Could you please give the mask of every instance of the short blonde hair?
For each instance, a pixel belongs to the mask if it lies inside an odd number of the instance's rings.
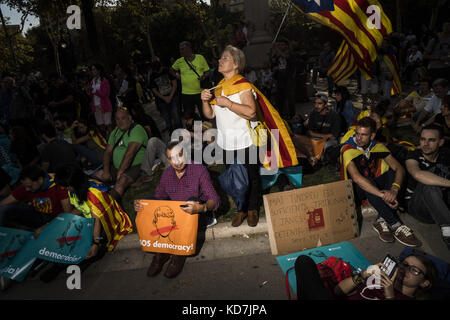
[[[241,74],[244,72],[246,61],[245,55],[243,51],[238,48],[231,45],[228,45],[224,50],[224,52],[229,52],[235,64],[237,64],[238,68],[238,72]]]

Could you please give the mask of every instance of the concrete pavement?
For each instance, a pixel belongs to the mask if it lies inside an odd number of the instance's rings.
[[[140,249],[138,236],[134,233],[122,239],[115,251],[109,253],[101,260],[95,263],[82,274],[82,290],[68,290],[66,284],[69,275],[62,273],[52,283],[44,284],[37,278],[28,279],[22,283],[16,283],[6,291],[0,293],[0,300],[19,299],[126,299],[177,300],[287,300],[284,283],[284,275],[276,260],[271,254],[266,221],[263,217],[257,227],[251,228],[244,224],[237,228],[231,227],[229,222],[218,224],[205,232],[196,255],[187,259],[183,272],[176,279],[166,279],[162,273],[154,278],[147,278],[146,271],[151,262],[152,254],[145,253]],[[371,263],[378,263],[388,253],[398,256],[405,247],[399,243],[383,243],[371,226],[377,216],[372,209],[364,208],[360,237],[349,240]],[[418,238],[424,242],[420,249],[450,262],[450,254],[440,238],[439,228],[435,225],[423,225],[404,213],[399,217],[413,229]]]
[[[219,223],[212,227],[207,229],[205,233],[198,235],[205,240],[198,248],[196,255],[186,260],[187,265],[197,262],[233,258],[256,254],[271,254],[266,218],[262,217],[255,228],[247,226],[245,221],[239,228],[232,227],[230,222]],[[378,238],[378,234],[372,229],[372,224],[375,220],[377,215],[375,210],[371,207],[365,207],[362,212],[363,216],[360,237],[349,240],[371,263],[378,263],[388,252],[398,256],[405,246],[397,242],[391,243],[384,243]],[[104,272],[146,268],[150,265],[151,255],[142,252],[139,245],[139,239],[137,234],[131,234],[122,239],[115,251],[105,256],[101,262]],[[450,263],[450,253],[440,237],[440,228],[436,225],[429,225],[421,223],[405,213],[399,215],[400,219],[413,230],[415,234],[423,243],[422,247],[418,249],[434,255]]]

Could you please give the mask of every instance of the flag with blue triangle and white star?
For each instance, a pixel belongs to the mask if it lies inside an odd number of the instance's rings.
[[[334,11],[334,1],[332,0],[293,0],[294,4],[295,4],[301,8],[305,13],[315,13],[325,11]]]

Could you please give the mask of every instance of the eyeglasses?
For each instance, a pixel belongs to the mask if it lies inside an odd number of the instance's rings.
[[[406,262],[401,262],[401,263],[405,269],[409,271],[411,273],[416,276],[419,276],[421,274],[425,275],[425,273],[419,268],[415,266],[411,265],[410,265]]]

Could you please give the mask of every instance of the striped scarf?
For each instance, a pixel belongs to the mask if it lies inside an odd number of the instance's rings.
[[[252,89],[256,94],[256,100],[259,106],[257,109],[257,120],[263,122],[268,130],[271,136],[273,136],[272,130],[279,130],[279,137],[278,145],[274,138],[268,140],[266,159],[263,166],[267,169],[282,168],[286,167],[297,166],[298,162],[295,148],[290,135],[289,130],[278,112],[261,92],[250,82],[238,73],[227,80],[223,79],[218,85],[214,92],[215,96],[219,96],[223,93],[226,97],[246,90]],[[215,99],[213,99],[210,104],[216,104]],[[274,156],[276,161],[273,161],[272,156]]]

